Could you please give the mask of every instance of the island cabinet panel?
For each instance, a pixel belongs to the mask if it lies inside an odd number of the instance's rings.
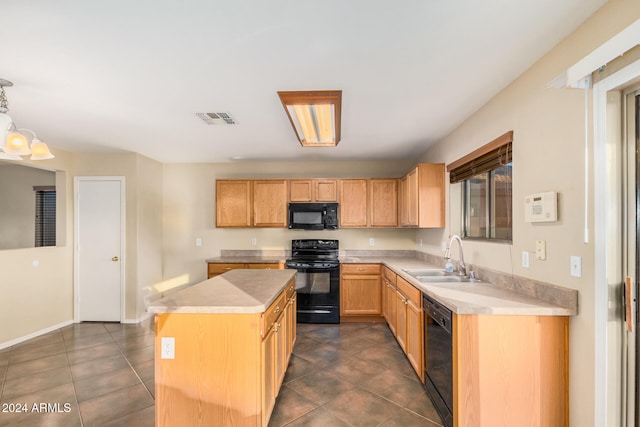
[[[285,374],[295,340],[296,313],[295,308],[295,280],[291,280],[263,313],[157,313],[155,319],[156,334],[155,341],[155,418],[157,427],[210,426],[266,427],[268,423]],[[161,358],[162,338],[175,338],[175,358]]]
[[[459,427],[539,426],[568,426],[568,318],[557,316],[454,315],[453,326],[454,424]]]
[[[216,227],[248,227],[252,225],[251,208],[252,204],[251,197],[251,181],[247,180],[216,180]]]
[[[261,426],[261,341],[258,317],[254,314],[210,314],[172,313],[156,315],[156,353],[161,351],[162,343],[159,337],[175,337],[175,359],[162,359],[156,354],[155,372],[156,394],[156,426],[205,426],[222,425]],[[224,403],[234,402],[231,407],[225,407]]]
[[[287,228],[287,207],[288,191],[287,180],[255,180],[253,183],[253,225],[256,227],[264,227]]]

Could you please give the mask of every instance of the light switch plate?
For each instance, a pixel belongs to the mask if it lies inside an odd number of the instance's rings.
[[[522,267],[527,268],[529,268],[529,252],[527,251],[522,251]]]
[[[571,256],[570,261],[570,268],[571,276],[580,278],[581,276],[581,256]]]

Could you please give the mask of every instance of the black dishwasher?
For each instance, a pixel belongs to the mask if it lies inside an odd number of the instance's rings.
[[[452,342],[451,329],[452,315],[451,311],[431,298],[423,294],[424,325],[425,337],[424,341],[425,347],[425,388],[446,427],[453,427],[453,386],[452,363]]]

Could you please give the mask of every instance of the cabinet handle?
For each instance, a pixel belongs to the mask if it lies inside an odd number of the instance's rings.
[[[279,313],[280,312],[280,308],[278,305],[275,310],[275,313]]]

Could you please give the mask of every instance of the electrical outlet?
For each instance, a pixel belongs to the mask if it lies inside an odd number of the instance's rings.
[[[251,242],[252,245],[255,246],[257,245],[257,239],[256,237],[252,237]]]
[[[369,244],[370,246],[374,246],[375,242],[374,238],[369,238]]]
[[[195,243],[196,247],[198,247],[202,246],[202,238],[196,238]]]
[[[581,276],[581,256],[571,256],[570,261],[570,272],[571,276],[580,278]]]
[[[546,260],[546,241],[544,240],[537,240],[536,243],[536,258],[539,260]]]
[[[161,337],[161,359],[175,359],[175,338],[171,337]]]
[[[529,261],[529,252],[527,251],[522,251],[522,267],[527,268],[531,267],[530,266]]]

